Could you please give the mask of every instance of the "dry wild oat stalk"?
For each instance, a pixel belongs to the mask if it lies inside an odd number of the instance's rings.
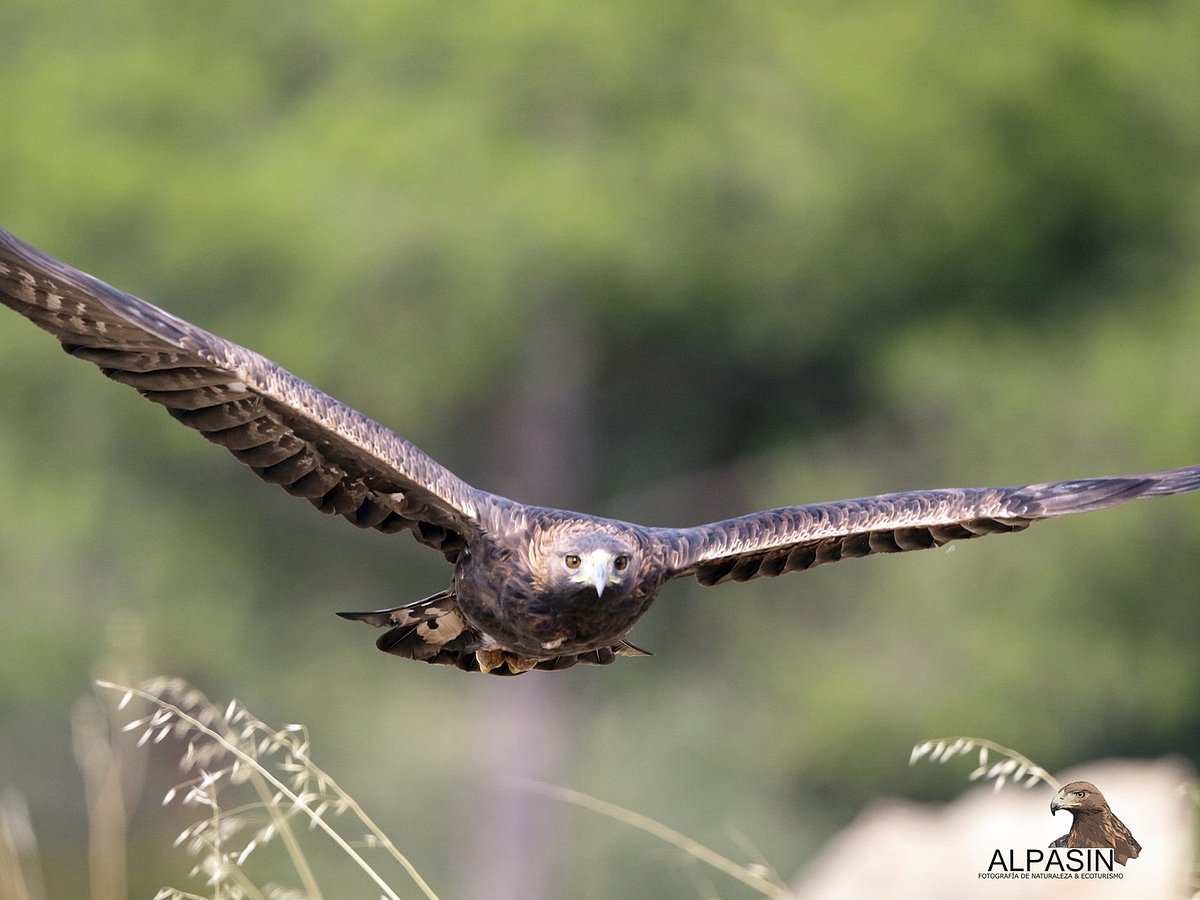
[[[123,693],[120,709],[137,697],[149,703],[152,712],[125,725],[127,731],[140,731],[138,746],[171,737],[188,742],[180,766],[191,777],[165,793],[164,805],[175,802],[205,811],[203,816],[183,830],[175,842],[199,860],[190,874],[203,877],[214,896],[227,900],[321,900],[323,895],[297,839],[295,823],[323,832],[373,881],[383,897],[398,900],[398,895],[331,821],[350,811],[367,833],[353,840],[361,847],[382,849],[401,865],[427,898],[437,897],[410,862],[352,798],[310,758],[308,733],[301,725],[267,726],[234,699],[223,710],[181,679],[156,679],[137,689],[100,681],[98,686]],[[301,891],[270,885],[260,889],[242,868],[254,851],[276,840],[283,845],[301,883]],[[154,900],[204,900],[199,895],[167,887]],[[234,804],[228,795],[251,796]]]
[[[1030,788],[1039,783],[1045,783],[1057,791],[1061,786],[1056,778],[1018,752],[988,740],[969,737],[951,737],[925,741],[913,747],[909,761],[910,767],[923,758],[933,762],[944,763],[953,758],[978,751],[978,766],[967,776],[970,781],[981,779],[993,782],[994,789],[998,791],[1008,782],[1023,783],[1024,788]],[[994,762],[989,762],[992,753],[1001,758]]]
[[[592,811],[650,834],[680,850],[688,857],[713,868],[749,886],[765,897],[781,900],[793,896],[781,879],[766,863],[740,864],[716,852],[687,836],[652,818],[576,790],[528,779],[512,779],[509,783],[513,787],[543,794]]]

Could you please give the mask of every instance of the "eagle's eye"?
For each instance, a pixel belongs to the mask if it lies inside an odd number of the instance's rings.
[[[576,554],[567,554],[564,558],[564,562],[568,569],[578,569],[581,564],[581,557]]]
[[[624,571],[628,566],[630,561],[628,555],[618,555],[613,562],[613,567],[616,572]]]

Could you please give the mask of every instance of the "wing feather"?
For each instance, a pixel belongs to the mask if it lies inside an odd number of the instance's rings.
[[[265,480],[309,501],[323,512],[342,515],[354,524],[387,532],[410,530],[422,541],[454,557],[466,534],[479,527],[481,507],[500,499],[471,487],[406,440],[327,395],[258,354],[212,334],[48,256],[0,229],[0,301],[58,338],[68,352],[99,367],[107,377],[134,388],[213,443],[223,446]]]
[[[926,549],[953,541],[1022,530],[1041,519],[1101,509],[1139,498],[1200,491],[1200,465],[1136,475],[1080,479],[1022,486],[932,490],[897,493],[813,505],[778,508],[692,528],[652,530],[667,548],[663,554],[671,577],[694,575],[705,585],[777,575],[835,561],[874,554]]]

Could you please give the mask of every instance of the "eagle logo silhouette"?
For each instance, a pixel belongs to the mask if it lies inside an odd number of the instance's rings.
[[[1129,830],[1113,813],[1102,793],[1091,782],[1077,781],[1066,785],[1059,790],[1050,804],[1051,813],[1055,814],[1060,810],[1069,810],[1072,816],[1072,824],[1069,832],[1052,842],[1051,847],[1084,848],[1110,848],[1114,850],[1114,857],[1119,864],[1125,865],[1129,859],[1138,857],[1141,847]]]

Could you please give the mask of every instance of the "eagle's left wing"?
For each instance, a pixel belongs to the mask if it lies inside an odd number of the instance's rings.
[[[651,530],[662,546],[662,557],[671,577],[694,574],[703,585],[710,585],[806,569],[819,564],[874,554],[926,549],[959,539],[1022,530],[1036,520],[1105,508],[1142,497],[1176,494],[1200,490],[1200,465],[1137,475],[1093,478],[1011,487],[930,490],[898,493],[813,505],[778,508],[692,528]]]
[[[132,387],[209,440],[224,447],[265,480],[307,500],[323,512],[340,514],[356,525],[388,532],[411,530],[418,539],[455,559],[466,536],[479,528],[487,509],[508,502],[470,486],[403,438],[325,394],[260,355],[210,333],[58,261],[0,230],[0,301],[56,336],[70,354],[96,364],[106,376]]]

